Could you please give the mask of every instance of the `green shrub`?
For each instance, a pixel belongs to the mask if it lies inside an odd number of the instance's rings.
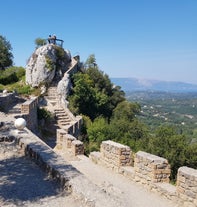
[[[37,96],[41,95],[40,94],[40,89],[36,88],[37,89],[32,88],[28,85],[25,84],[25,76],[23,76],[20,81],[13,83],[5,85],[1,84],[0,85],[0,90],[3,91],[5,89],[10,92],[15,91],[19,94],[22,95],[29,95],[33,94]]]
[[[52,59],[47,55],[45,56],[46,62],[46,67],[51,71],[55,69],[54,65],[55,67],[55,65]]]
[[[55,50],[57,58],[61,60],[64,59],[65,55],[65,53],[64,49],[58,46],[55,46]]]
[[[15,89],[16,90],[18,94],[25,94],[30,95],[31,94],[33,90],[30,86],[26,85],[23,86]]]
[[[7,68],[7,69],[2,71],[1,69],[0,74],[0,84],[6,85],[17,82],[18,81],[25,75],[25,69],[21,67],[9,67],[11,68]]]
[[[38,118],[39,120],[43,119],[46,120],[50,119],[52,115],[51,114],[50,112],[43,108],[38,108],[37,112]]]

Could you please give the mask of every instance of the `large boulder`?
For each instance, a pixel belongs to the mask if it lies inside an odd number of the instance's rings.
[[[62,75],[63,74],[67,71],[70,63],[71,59],[70,53],[66,51],[62,48],[58,46],[51,44],[47,44],[35,50],[35,51],[29,59],[27,64],[26,67],[26,83],[31,86],[34,87],[38,87],[42,85],[49,85],[52,81],[56,74]]]
[[[58,82],[57,88],[57,92],[60,102],[61,106],[65,108],[67,108],[68,104],[67,97],[69,93],[72,86],[69,76],[69,74],[65,73],[63,79],[62,77],[61,81]]]

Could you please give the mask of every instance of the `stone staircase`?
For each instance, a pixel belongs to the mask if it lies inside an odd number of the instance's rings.
[[[58,104],[58,100],[57,87],[55,86],[50,86],[47,91],[47,95],[45,97],[47,101],[47,103],[51,106],[57,106]]]
[[[48,110],[55,114],[55,117],[57,122],[57,126],[61,129],[65,130],[68,134],[70,134],[74,136],[78,136],[80,127],[81,125],[81,117],[78,116],[76,117],[72,114],[68,108],[63,108],[60,104],[59,97],[57,93],[57,87],[56,85],[58,84],[57,81],[55,85],[54,81],[53,83],[48,89],[45,98],[47,102],[47,110]]]
[[[82,117],[79,116],[75,117],[69,110],[69,109],[62,106],[61,105],[57,91],[57,87],[58,83],[61,79],[60,75],[58,74],[56,74],[51,85],[48,89],[45,98],[47,102],[47,110],[48,110],[54,113],[56,118],[57,124],[60,128],[64,130],[69,134],[78,136],[80,129],[80,128],[82,121]],[[78,71],[78,61],[77,57],[73,57],[75,58],[72,58],[70,64],[66,73],[71,75],[72,74]]]
[[[58,122],[59,127],[64,129],[66,125],[67,126],[70,125],[72,121],[66,112],[63,108],[57,107],[59,108],[55,108],[54,110],[57,120],[57,124]]]

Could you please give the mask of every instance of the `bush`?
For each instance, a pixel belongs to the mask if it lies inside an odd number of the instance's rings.
[[[7,69],[2,71],[1,69],[0,74],[0,84],[6,85],[17,82],[18,81],[25,75],[25,69],[21,67],[11,67]]]
[[[50,112],[43,108],[38,108],[37,112],[38,118],[40,121],[42,119],[47,120],[51,118],[52,116]]]

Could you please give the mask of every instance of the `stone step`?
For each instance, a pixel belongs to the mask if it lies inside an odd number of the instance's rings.
[[[58,97],[56,96],[47,96],[45,97],[49,100],[54,99],[58,100]]]
[[[61,123],[58,125],[63,126],[67,126],[71,124],[69,123],[65,122],[67,123]]]
[[[63,109],[62,111],[58,110],[60,111],[55,110],[55,113],[60,114],[64,114],[62,113],[66,114],[66,113]]]
[[[65,112],[65,110],[61,108],[57,108],[57,109],[54,110],[57,111],[61,111]]]
[[[56,117],[59,119],[69,119],[70,120],[69,116],[66,114],[58,114],[60,115],[56,114]]]
[[[65,120],[70,121],[70,118],[68,117],[57,117],[59,121],[60,120]]]
[[[61,116],[59,117],[63,116],[67,116],[68,118],[68,115],[64,112],[61,113],[57,112],[59,113],[55,112],[56,116]]]
[[[48,91],[47,94],[50,95],[57,95],[57,90],[50,90],[52,91]]]
[[[61,123],[64,122],[70,122],[70,120],[62,119],[60,120],[56,120]]]
[[[50,92],[52,93],[47,93],[47,96],[56,96],[57,97],[58,96],[57,92]]]
[[[47,102],[49,102],[49,105],[50,103],[53,107],[54,106],[58,104],[58,101],[54,100],[51,100]]]
[[[69,116],[63,108],[58,108],[54,109],[54,111],[56,116],[57,122],[60,127],[60,128],[67,129],[67,125],[68,126],[72,124],[72,121]]]
[[[64,122],[69,123],[72,121],[63,119],[61,120],[57,120],[58,123],[66,123]]]
[[[47,96],[57,96],[57,94],[58,96],[57,91],[53,91],[49,93],[48,91]]]
[[[49,93],[56,92],[57,94],[57,88],[51,88],[50,90],[50,87],[47,91],[47,93]]]
[[[59,113],[55,112],[56,116],[61,116],[59,117],[63,116],[67,116],[68,118],[68,115],[64,112],[57,112]]]

